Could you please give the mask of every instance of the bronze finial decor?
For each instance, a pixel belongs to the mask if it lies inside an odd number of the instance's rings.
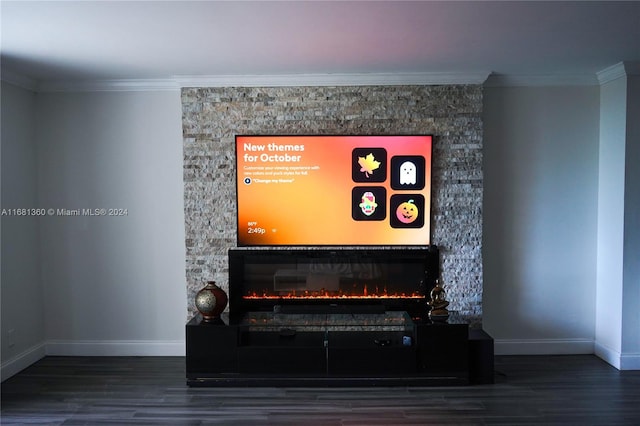
[[[430,293],[430,298],[431,300],[427,303],[430,307],[429,317],[432,321],[437,322],[446,322],[449,317],[449,312],[447,308],[449,303],[446,299],[446,294],[444,288],[439,284],[439,280],[436,280],[436,283]]]
[[[228,297],[224,290],[216,285],[215,281],[208,281],[206,286],[197,293],[195,297],[195,305],[197,309],[201,314],[204,322],[214,322],[220,319],[220,315],[224,310],[228,302]]]

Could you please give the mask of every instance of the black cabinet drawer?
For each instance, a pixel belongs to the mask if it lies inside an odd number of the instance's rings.
[[[416,352],[413,346],[413,337],[408,333],[393,331],[376,331],[374,332],[330,332],[328,342],[328,357],[329,361],[328,370],[329,374],[358,375],[366,375],[370,374],[386,376],[386,375],[416,373]]]
[[[414,348],[410,347],[397,347],[355,348],[328,348],[328,357],[329,361],[328,370],[329,374],[352,375],[360,376],[365,375],[377,375],[384,376],[396,374],[407,374],[416,372],[416,353]]]
[[[244,331],[240,333],[238,352],[238,364],[240,373],[267,374],[309,374],[322,375],[326,373],[325,332],[294,332],[290,329],[281,332],[253,331]]]
[[[316,347],[274,346],[244,346],[238,348],[238,363],[240,373],[267,374],[305,374],[322,375],[326,373],[326,352],[324,347],[320,346]]]
[[[232,373],[237,371],[237,357],[236,352],[238,336],[237,327],[231,326],[202,323],[201,321],[191,321],[186,328],[186,371],[188,375],[195,374],[222,373]]]
[[[417,326],[418,365],[419,371],[436,376],[458,376],[468,381],[468,326],[465,324],[429,324]]]
[[[354,347],[366,349],[374,349],[384,347],[402,347],[413,346],[413,339],[412,334],[408,332],[392,331],[359,331],[355,332],[349,331],[330,331],[328,334],[328,344],[330,348],[352,348]]]
[[[296,332],[292,330],[281,331],[283,332],[273,331],[240,331],[239,346],[250,346],[291,347],[324,347],[325,332]]]

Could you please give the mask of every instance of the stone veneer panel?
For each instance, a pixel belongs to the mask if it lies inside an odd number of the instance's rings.
[[[482,87],[478,85],[447,85],[443,86],[350,86],[328,87],[268,87],[186,88],[182,90],[186,245],[186,272],[188,291],[189,317],[196,313],[193,302],[195,294],[207,280],[213,279],[228,292],[227,249],[236,246],[235,164],[234,143],[237,134],[434,134],[432,181],[432,242],[441,248],[442,280],[452,309],[475,325],[482,322],[482,259],[481,255],[483,178],[482,169]]]

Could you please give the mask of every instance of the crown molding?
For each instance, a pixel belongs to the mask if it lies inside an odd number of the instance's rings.
[[[271,75],[231,75],[209,76],[174,76],[180,87],[275,87],[298,86],[357,86],[380,85],[442,85],[483,84],[490,72],[460,73],[446,73],[356,73],[334,74],[293,74]]]
[[[625,66],[623,62],[621,62],[606,68],[598,72],[597,73],[598,83],[602,85],[620,78],[626,76]]]
[[[551,87],[558,86],[593,86],[598,85],[598,80],[595,75],[589,74],[580,74],[570,75],[566,74],[552,75],[511,75],[491,74],[483,86],[488,87],[542,87],[547,86]]]
[[[42,92],[86,92],[115,91],[171,91],[189,87],[275,87],[298,86],[355,86],[378,85],[448,85],[483,84],[490,72],[476,72],[474,73],[376,73],[342,74],[292,74],[270,75],[228,75],[192,76],[180,75],[165,79],[133,79],[111,80],[48,80],[37,82],[31,81],[31,90]]]
[[[53,80],[38,81],[6,69],[2,69],[2,80],[28,90],[41,92],[142,91],[171,91],[192,87],[275,87],[298,86],[357,86],[380,85],[451,85],[480,84],[486,87],[531,87],[554,86],[587,86],[603,84],[626,75],[640,75],[640,62],[621,62],[599,72],[595,75],[587,74],[565,75],[511,75],[491,74],[487,72],[461,73],[381,73],[312,74],[249,75],[221,75],[199,76],[179,75],[163,79],[80,80],[67,80],[63,81]]]
[[[38,91],[43,92],[106,92],[139,91],[176,91],[181,88],[174,79],[124,79],[120,80],[99,80],[57,81],[43,81],[38,84]]]
[[[615,80],[619,78],[631,75],[640,75],[640,62],[620,62],[598,72],[597,75],[598,80],[601,85]]]

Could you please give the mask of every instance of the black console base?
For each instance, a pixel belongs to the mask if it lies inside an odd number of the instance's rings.
[[[412,318],[408,327],[396,325],[397,312],[390,319],[391,326],[367,328],[366,324],[359,326],[317,326],[268,327],[229,322],[228,317],[215,324],[203,322],[199,315],[191,319],[186,326],[186,377],[188,386],[431,386],[493,383],[493,340],[481,330],[470,330],[466,324],[433,323]],[[255,317],[250,324],[259,322]]]
[[[469,329],[469,378],[471,384],[494,384],[494,339],[482,329]]]
[[[469,382],[453,376],[436,377],[420,376],[371,376],[362,377],[336,376],[318,376],[274,375],[266,376],[242,374],[237,376],[229,375],[220,375],[207,377],[193,378],[187,377],[187,385],[191,387],[309,387],[352,387],[375,386],[442,386],[465,385]]]

